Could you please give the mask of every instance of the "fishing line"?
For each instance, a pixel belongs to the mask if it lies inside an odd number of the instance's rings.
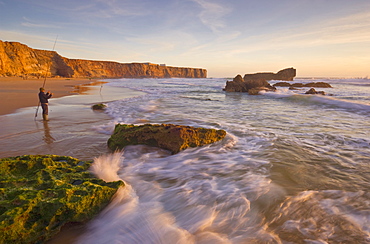
[[[49,70],[51,69],[52,59],[51,62],[50,61],[49,66],[45,73],[44,81],[42,87],[43,89],[45,86],[47,77],[48,71]],[[40,101],[39,100],[35,115],[34,119],[35,121],[38,113],[38,110],[40,105]],[[52,52],[54,52],[58,37],[58,36],[57,34],[53,47]]]

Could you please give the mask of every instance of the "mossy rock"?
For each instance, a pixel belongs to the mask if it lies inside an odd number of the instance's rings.
[[[112,150],[122,149],[128,145],[135,145],[142,144],[162,148],[170,151],[174,154],[189,147],[195,147],[213,143],[222,139],[226,136],[226,131],[213,129],[197,128],[188,126],[168,124],[148,124],[136,126],[135,125],[117,124],[113,133],[108,141],[108,147]]]
[[[108,183],[96,178],[87,171],[92,162],[83,162],[71,157],[51,155],[27,155],[23,156],[0,159],[0,243],[42,243],[58,233],[63,225],[70,222],[85,222],[93,217],[106,206],[119,187],[125,184],[121,181],[117,181]]]
[[[92,109],[95,110],[105,110],[107,106],[105,104],[99,103],[101,104],[96,104],[92,106]]]

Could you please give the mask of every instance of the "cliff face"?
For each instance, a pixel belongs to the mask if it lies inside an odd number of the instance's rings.
[[[103,61],[95,61],[75,59],[70,59],[64,58],[64,62],[66,63],[68,67],[71,67],[74,73],[72,77],[107,77],[142,78],[152,77],[155,78],[168,78],[173,77],[196,78],[203,78],[207,77],[207,72],[205,69],[187,68],[174,67],[166,66],[162,66],[157,64],[143,63],[122,63]]]
[[[31,76],[35,77],[46,76],[74,77],[115,78],[168,78],[172,77],[193,78],[207,78],[207,70],[198,68],[191,68],[173,67],[147,63],[122,63],[106,61],[96,61],[76,59],[70,59],[60,56],[56,51],[50,51],[33,49],[23,44],[16,42],[4,42],[0,40],[0,76]]]

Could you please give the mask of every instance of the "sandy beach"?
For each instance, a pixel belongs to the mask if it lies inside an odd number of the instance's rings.
[[[25,80],[20,77],[0,77],[0,94],[1,98],[0,115],[12,113],[16,111],[17,109],[27,107],[37,106],[38,102],[38,96],[39,88],[43,86],[44,82],[44,79],[28,78],[30,79]],[[89,84],[93,84],[100,81],[94,80],[78,78],[47,78],[45,82],[45,90],[53,93],[53,98],[57,98],[69,95],[76,94],[86,93]]]

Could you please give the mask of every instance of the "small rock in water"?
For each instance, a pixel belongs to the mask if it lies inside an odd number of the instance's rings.
[[[325,92],[323,91],[317,91],[313,88],[310,89],[310,90],[305,93],[306,94],[316,94],[325,95]]]

